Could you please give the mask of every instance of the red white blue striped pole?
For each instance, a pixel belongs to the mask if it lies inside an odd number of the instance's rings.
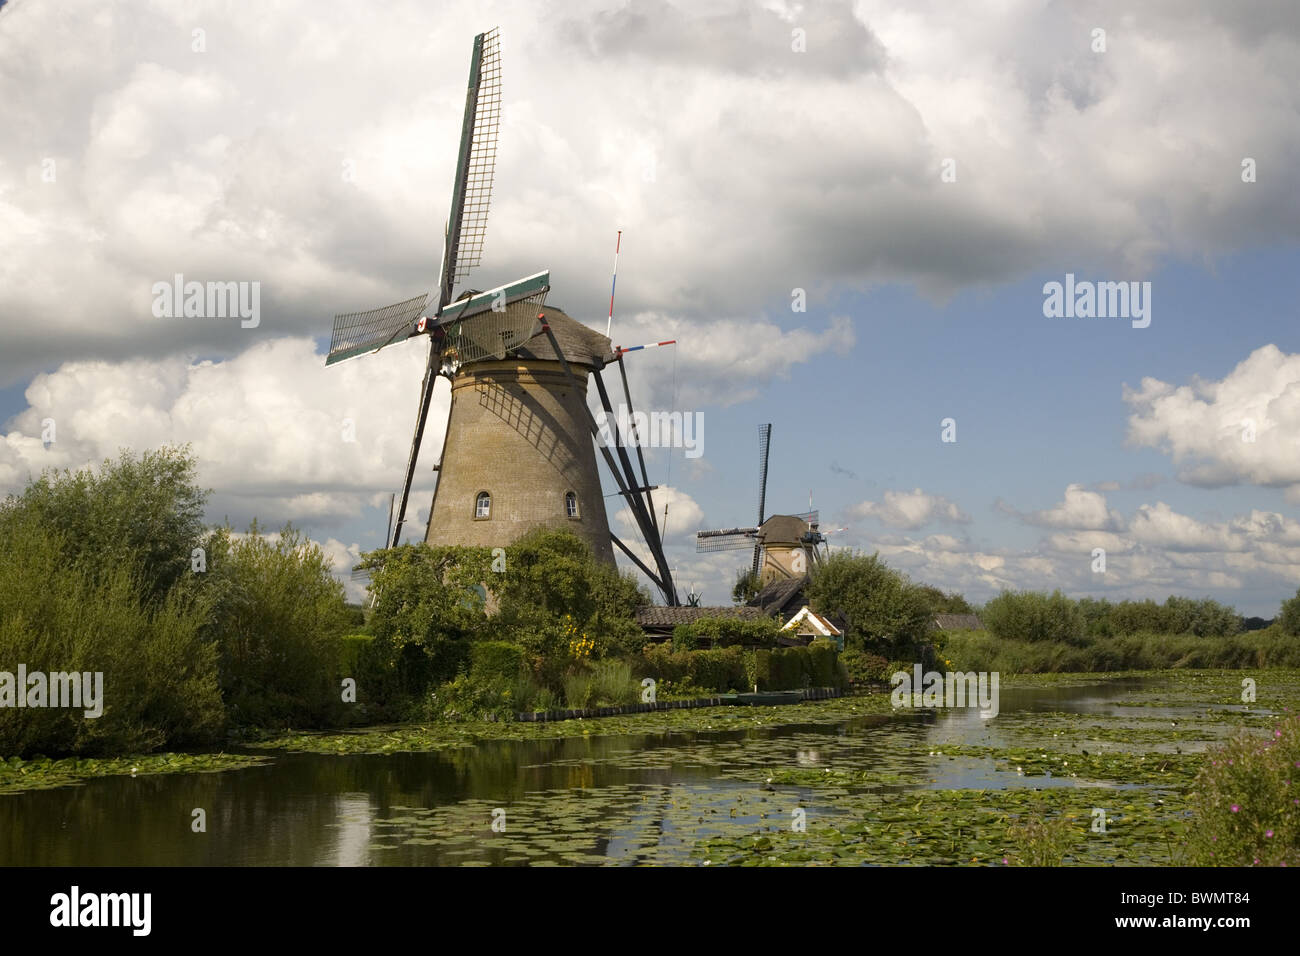
[[[616,240],[616,251],[614,263],[613,276],[611,284],[611,293],[609,311],[609,317],[607,323],[607,331],[606,336],[609,337],[612,326],[612,319],[614,308],[614,303],[618,260],[621,243],[621,231],[619,229]]]
[[[676,344],[676,340],[668,340],[630,347],[616,347],[614,351],[616,355],[620,355],[648,348],[671,345]]]

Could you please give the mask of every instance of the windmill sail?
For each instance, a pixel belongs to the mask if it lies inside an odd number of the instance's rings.
[[[755,547],[758,532],[758,528],[735,528],[710,531],[703,531],[697,532],[697,553],[702,553],[729,550],[741,550]]]
[[[478,263],[485,234],[494,170],[501,105],[501,71],[498,32],[494,30],[475,36],[471,60],[466,102],[452,200],[445,241],[437,304],[439,317],[452,299],[454,283]],[[421,443],[442,354],[431,342],[417,413],[416,426],[391,544],[399,542]]]
[[[454,285],[479,263],[486,231],[495,167],[501,108],[501,67],[498,31],[494,29],[475,38],[450,216],[446,235],[438,304],[441,308],[451,302]]]
[[[429,297],[427,293],[408,300],[369,311],[336,315],[326,362],[327,366],[379,349],[395,341],[404,340],[414,333],[414,323],[425,311]]]

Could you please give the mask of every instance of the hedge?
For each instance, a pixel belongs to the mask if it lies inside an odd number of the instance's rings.
[[[773,647],[780,632],[780,624],[773,618],[747,619],[732,617],[705,617],[692,622],[677,625],[673,632],[672,643],[675,650],[691,650],[706,642],[714,648],[728,647],[737,645],[753,647]]]
[[[640,670],[657,681],[680,682],[684,680],[694,685],[719,692],[746,689],[745,654],[737,647],[698,651],[673,651],[663,645],[647,646],[642,655],[644,663]]]
[[[743,651],[738,647],[696,651],[672,651],[662,645],[648,647],[643,651],[643,674],[659,681],[679,682],[685,680],[694,685],[720,692],[731,690],[752,691],[756,683],[760,691],[801,689],[807,687],[842,687],[845,682],[837,648],[832,640],[818,639],[808,646]]]

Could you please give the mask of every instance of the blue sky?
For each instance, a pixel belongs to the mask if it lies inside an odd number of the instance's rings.
[[[1266,617],[1300,585],[1300,350],[1295,329],[1300,213],[1293,158],[1300,153],[1300,13],[1286,4],[1116,4],[826,2],[806,9],[780,2],[583,0],[558,12],[518,3],[452,3],[435,18],[418,0],[385,0],[374,14],[348,5],[324,20],[311,2],[285,3],[252,24],[218,3],[103,8],[86,0],[84,29],[34,0],[16,0],[0,13],[0,235],[0,492],[14,491],[43,467],[79,467],[128,448],[192,441],[213,494],[210,518],[303,526],[343,570],[382,539],[388,501],[404,472],[423,354],[410,345],[324,369],[331,314],[402,300],[432,285],[453,163],[447,139],[459,126],[470,37],[494,24],[501,28],[505,101],[492,213],[477,289],[550,268],[553,304],[603,330],[615,231],[624,229],[614,339],[624,345],[675,337],[680,344],[627,357],[637,407],[703,415],[704,456],[656,448],[649,463],[671,506],[666,548],[682,585],[724,604],[741,554],[696,555],[692,532],[754,520],[758,425],[773,423],[768,511],[805,511],[810,493],[838,545],[875,551],[916,578],[984,600],[1006,586],[1139,598],[1207,594]],[[163,319],[151,313],[151,287],[181,272],[190,279],[259,283],[260,321]],[[1152,323],[1043,316],[1043,284],[1076,279],[1151,283]],[[446,383],[438,385],[407,530],[423,529],[446,408]],[[940,420],[956,419],[957,442],[940,442]],[[59,430],[48,449],[39,436],[48,417]],[[791,311],[793,289],[806,290],[807,312]],[[1095,547],[1106,549],[1106,574],[1092,571]],[[341,420],[354,422],[357,441],[340,440]],[[611,497],[611,527],[626,532]]]

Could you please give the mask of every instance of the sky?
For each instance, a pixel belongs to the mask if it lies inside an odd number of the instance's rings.
[[[278,2],[249,11],[235,2],[11,0],[0,12],[0,494],[18,491],[43,469],[91,466],[123,449],[192,442],[214,522],[300,526],[333,557],[340,575],[384,537],[390,493],[401,489],[425,352],[412,342],[325,369],[331,316],[423,294],[435,285],[473,34],[500,28],[504,108],[491,213],[476,289],[550,269],[550,303],[603,332],[616,233],[623,230],[613,339],[624,346],[674,337],[679,343],[625,359],[637,408],[688,413],[703,423],[701,455],[679,447],[646,449],[678,586],[722,605],[746,553],[696,554],[696,530],[752,524],[758,507],[758,426],[772,423],[768,512],[819,510],[833,546],[874,552],[915,579],[983,601],[1009,587],[1123,599],[1210,596],[1266,618],[1300,586],[1300,332],[1296,332],[1300,223],[1300,8],[1285,2],[839,2],[546,3]],[[159,316],[155,284],[185,280],[258,284],[258,318]],[[440,381],[422,451],[406,530],[418,538],[428,515],[448,398]],[[1050,285],[1125,283],[1129,311],[1101,318],[1052,312]],[[611,528],[626,539],[634,525],[616,497],[607,497]]]

